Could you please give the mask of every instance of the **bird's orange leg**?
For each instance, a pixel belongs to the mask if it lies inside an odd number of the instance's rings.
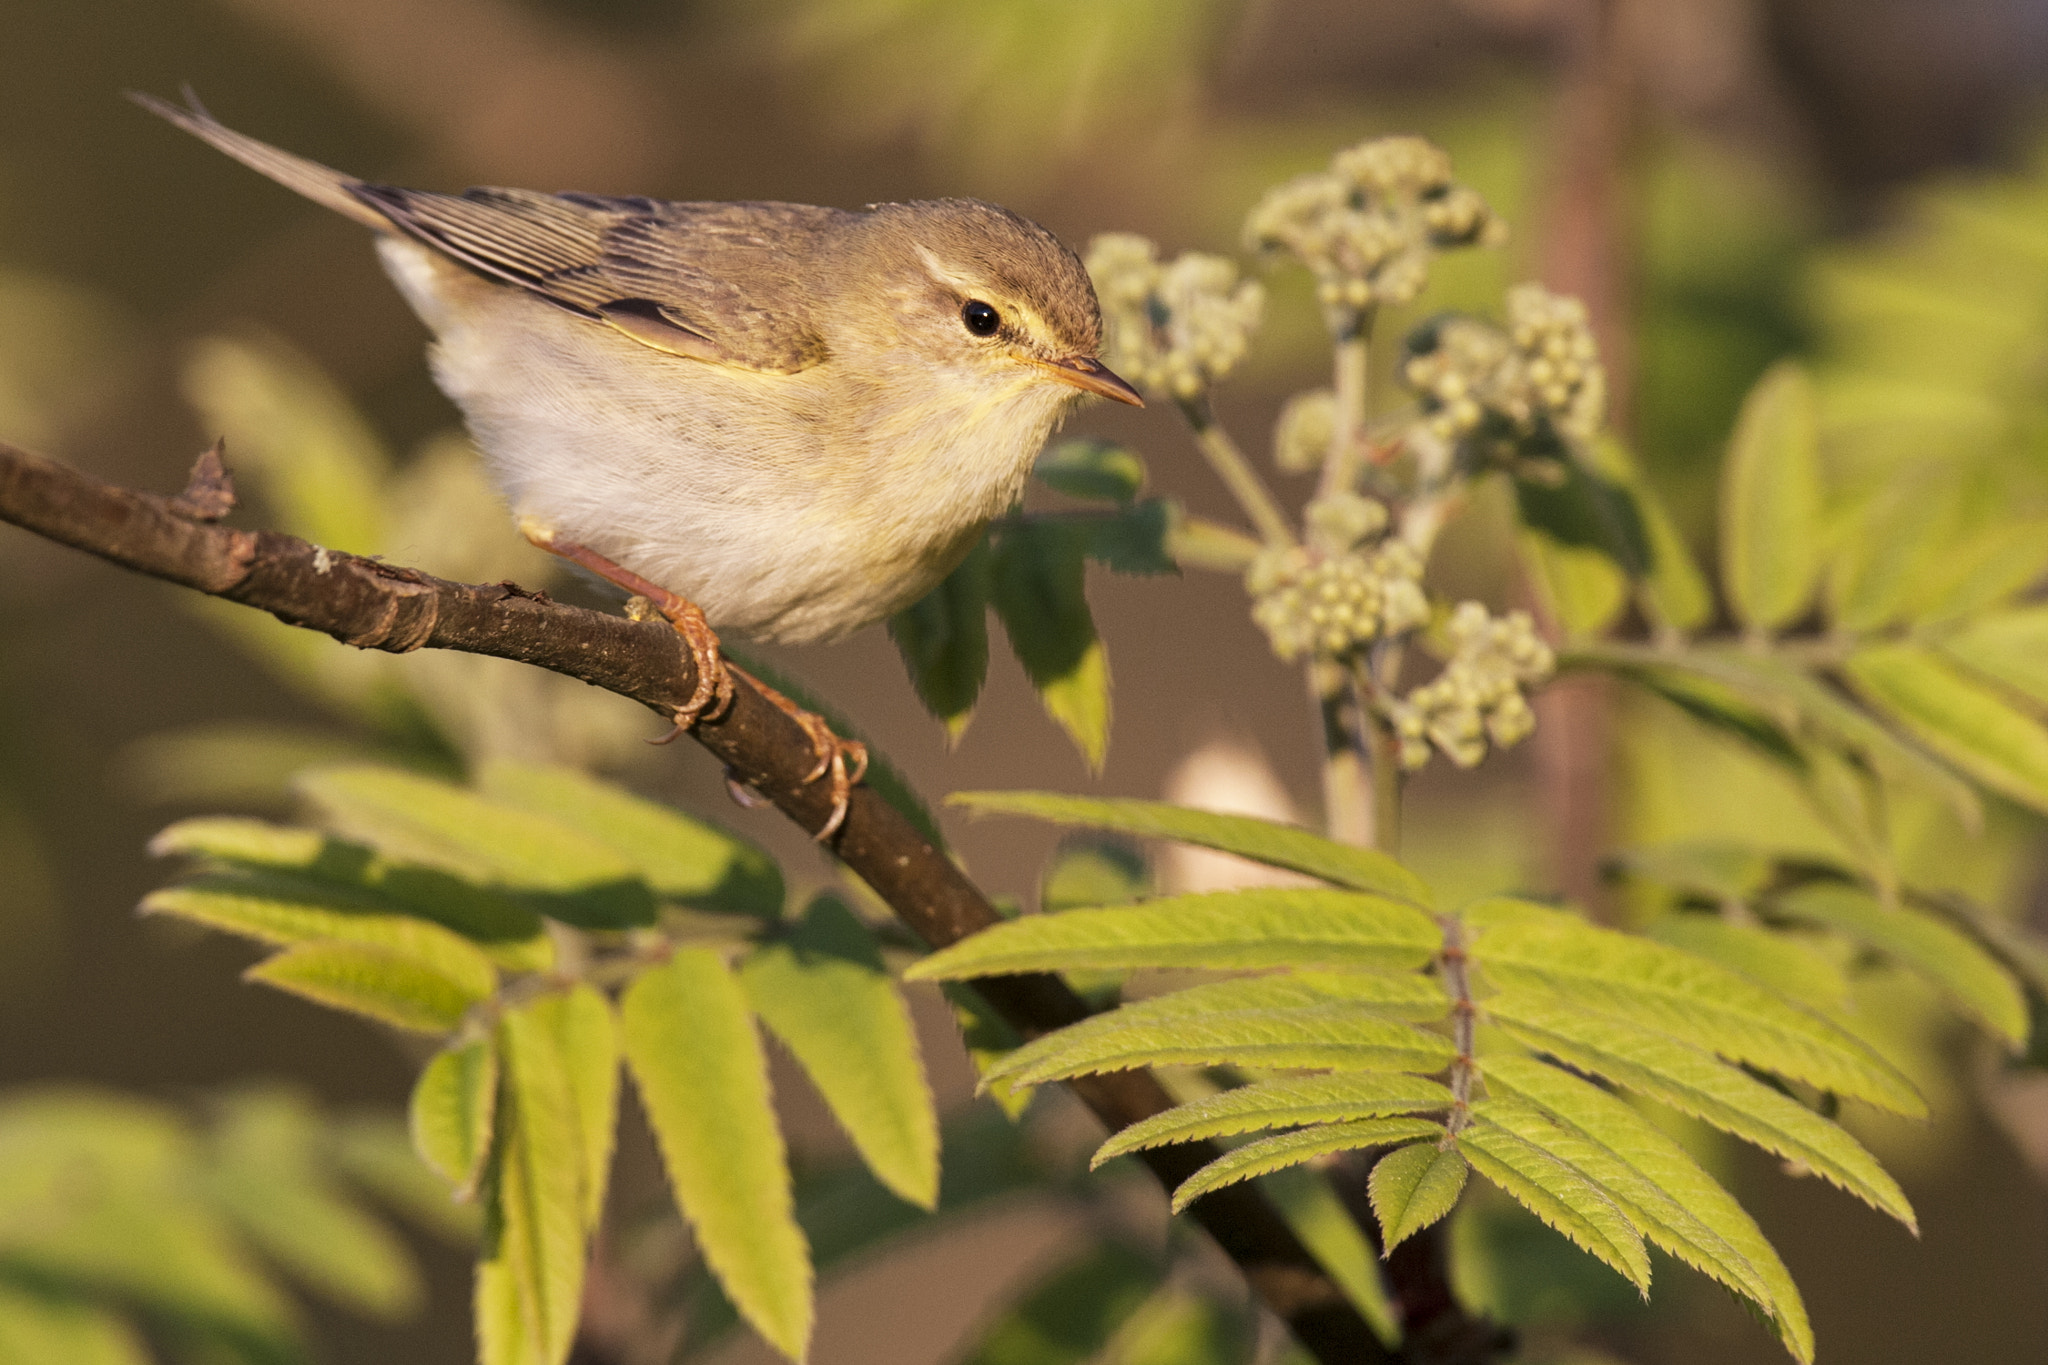
[[[530,518],[520,521],[521,532],[536,546],[576,564],[645,599],[671,623],[691,653],[696,673],[696,685],[690,698],[675,711],[676,735],[706,718],[716,718],[731,704],[733,688],[729,667],[723,660],[720,643],[701,609],[696,604],[618,565],[588,547],[557,537],[552,530]]]
[[[843,824],[849,808],[851,788],[862,780],[868,767],[869,755],[864,743],[836,736],[824,718],[803,708],[778,690],[736,665],[728,664],[728,668],[746,678],[761,695],[797,722],[811,742],[818,763],[803,779],[807,783],[829,776],[829,792],[832,802],[831,815],[814,837],[820,842],[828,841]]]

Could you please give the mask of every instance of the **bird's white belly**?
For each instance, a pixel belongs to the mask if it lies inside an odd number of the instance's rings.
[[[846,386],[828,362],[793,375],[766,375],[665,355],[570,313],[497,286],[448,310],[439,295],[454,282],[412,244],[386,240],[386,265],[436,334],[435,377],[460,408],[513,510],[698,603],[714,626],[771,641],[799,643],[844,635],[915,601],[957,563],[987,520],[1012,505],[1069,392],[1042,384],[1016,383],[915,412],[847,412]]]

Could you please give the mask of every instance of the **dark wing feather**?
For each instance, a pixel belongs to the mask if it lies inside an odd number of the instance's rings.
[[[657,349],[765,372],[791,373],[823,360],[826,348],[809,322],[809,294],[799,264],[812,258],[811,243],[845,216],[841,211],[786,204],[673,204],[647,199],[480,188],[455,196],[358,183],[348,189],[405,234],[488,277],[529,291],[559,307],[605,322]]]

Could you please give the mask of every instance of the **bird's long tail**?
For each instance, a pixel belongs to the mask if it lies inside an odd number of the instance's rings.
[[[302,158],[226,127],[210,116],[189,88],[184,92],[187,104],[184,108],[149,94],[130,92],[129,98],[142,107],[176,125],[251,168],[311,200],[382,233],[392,230],[391,220],[352,193],[362,182],[314,161]]]

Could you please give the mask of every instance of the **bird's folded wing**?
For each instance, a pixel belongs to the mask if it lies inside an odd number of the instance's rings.
[[[399,231],[488,277],[532,292],[552,303],[600,321],[656,349],[692,358],[770,373],[792,373],[821,361],[827,349],[810,322],[810,292],[796,263],[813,258],[812,244],[844,215],[843,211],[777,203],[683,203],[477,187],[457,196],[355,182],[347,189]]]

